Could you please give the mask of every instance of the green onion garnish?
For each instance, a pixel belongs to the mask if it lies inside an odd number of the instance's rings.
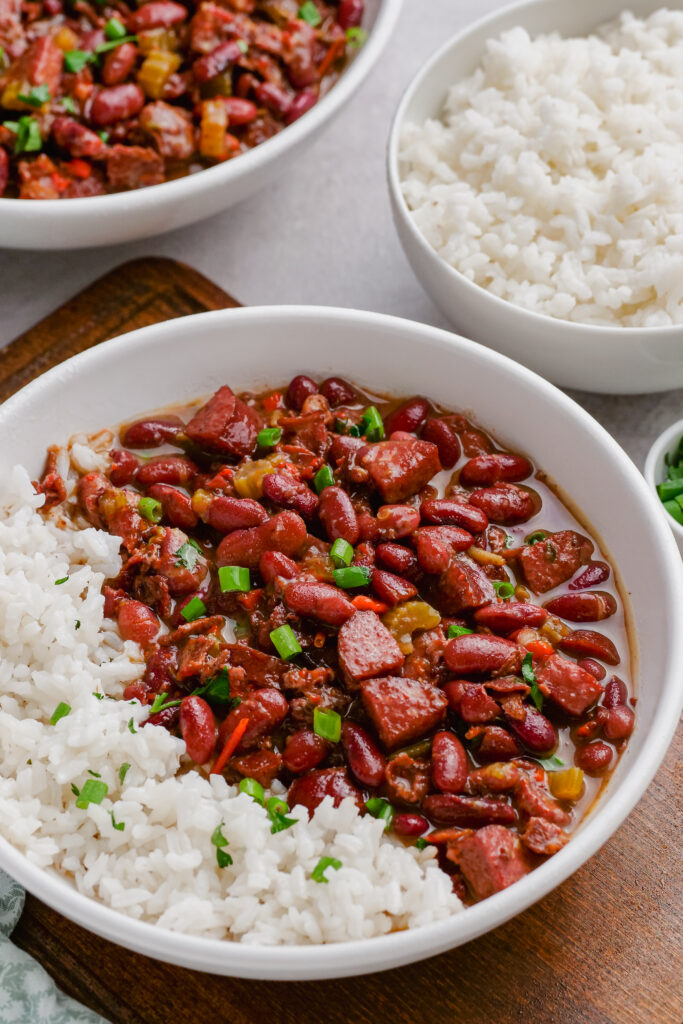
[[[368,812],[374,817],[385,821],[385,831],[389,831],[394,814],[394,810],[391,804],[381,797],[373,797],[365,802],[365,806]]]
[[[330,556],[335,565],[339,568],[350,565],[354,556],[354,549],[351,544],[342,538],[337,538],[334,542],[330,550]]]
[[[97,778],[101,778],[101,773],[96,772],[90,769],[88,769],[88,774],[89,774],[93,777]]]
[[[183,567],[192,572],[195,568],[199,557],[202,552],[200,547],[195,542],[187,541],[180,546],[176,553],[175,567]]]
[[[137,35],[125,35],[123,36],[102,44],[95,46],[95,54],[99,55],[100,54],[105,53],[116,48],[124,42],[133,42],[137,41]]]
[[[506,599],[513,596],[515,591],[514,585],[509,581],[501,581],[495,580],[491,582],[498,596],[503,599]]]
[[[77,797],[79,796],[80,791],[76,785],[72,782],[71,785],[71,790],[73,794]]]
[[[68,581],[70,576],[66,576],[59,579],[55,580],[55,585],[60,585]]]
[[[318,26],[321,23],[322,19],[317,7],[313,0],[307,0],[299,9],[297,16],[300,19],[305,21],[314,27]]]
[[[546,771],[551,771],[557,768],[561,768],[565,766],[565,762],[558,756],[554,755],[549,758],[537,758],[538,761]]]
[[[328,883],[328,879],[324,873],[326,869],[331,867],[335,870],[339,870],[342,866],[342,862],[335,858],[324,856],[320,859],[311,874],[311,878],[318,883]]]
[[[420,851],[425,849],[428,845],[427,840],[423,837],[419,837],[415,843],[415,847]]]
[[[92,696],[99,700],[105,699],[104,698],[104,694],[97,692],[92,692]]]
[[[233,863],[232,856],[223,849],[229,844],[222,832],[222,828],[225,823],[222,821],[215,829],[211,837],[211,842],[216,848],[216,856],[218,867],[223,868]]]
[[[100,804],[108,792],[108,787],[104,782],[90,778],[84,783],[76,802],[76,808],[85,809],[91,803]]]
[[[333,570],[333,575],[336,585],[344,589],[351,589],[366,586],[370,583],[371,571],[367,566],[350,566]]]
[[[333,486],[335,482],[332,470],[328,464],[323,464],[314,476],[313,482],[317,493],[320,494],[327,486]]]
[[[34,107],[41,107],[51,99],[49,88],[45,83],[31,88],[28,94],[20,93],[17,95],[17,99],[24,103]]]
[[[242,39],[236,40],[236,44],[242,53],[245,54],[248,52],[248,45],[246,41]]]
[[[447,637],[450,639],[458,636],[472,634],[472,630],[466,627],[454,623],[448,626]]]
[[[114,829],[122,832],[125,828],[125,822],[116,822],[114,815],[114,811],[109,809],[109,812]]]
[[[76,620],[75,625],[75,629],[77,630],[81,628],[81,620]]]
[[[375,406],[369,406],[364,413],[361,422],[361,433],[366,437],[368,441],[374,442],[382,440],[385,436],[385,430],[382,418],[378,410]]]
[[[42,137],[39,125],[35,118],[28,116],[21,116],[18,121],[7,121],[3,122],[3,127],[16,134],[16,140],[13,151],[15,155],[24,152],[36,152],[41,150],[42,146]]]
[[[250,573],[248,568],[238,566],[228,565],[219,567],[218,575],[221,592],[250,592]]]
[[[521,671],[525,681],[530,687],[530,696],[537,709],[541,712],[543,704],[543,696],[538,687],[536,677],[533,668],[533,658],[531,653],[527,653],[523,659]]]
[[[359,48],[364,44],[367,39],[367,33],[363,28],[356,26],[347,28],[346,33],[346,37],[348,44],[355,48]]]
[[[103,129],[97,131],[97,134],[105,145],[109,141],[110,133]]]
[[[224,666],[215,676],[211,677],[204,686],[196,692],[209,703],[223,705],[230,703],[231,699],[230,694],[230,684],[229,675],[227,670]]]
[[[162,505],[160,501],[150,497],[142,497],[138,503],[138,511],[142,517],[152,523],[157,523],[161,520],[163,513]]]
[[[663,507],[675,521],[681,525],[683,525],[683,510],[676,500],[671,500],[663,502]]]
[[[77,109],[73,99],[71,96],[66,96],[61,98],[61,102],[63,107],[68,113],[73,114],[77,114]]]
[[[675,499],[679,495],[683,494],[683,480],[675,479],[671,479],[665,481],[658,485],[657,491],[661,501],[664,502]]]
[[[50,724],[54,725],[62,718],[69,714],[71,710],[71,706],[64,702],[60,702],[57,706],[50,719]]]
[[[118,776],[120,784],[122,785],[127,773],[131,767],[131,763],[123,763],[119,769]]]
[[[270,428],[265,428],[259,432],[256,439],[257,443],[260,447],[273,447],[279,442],[282,436],[282,429],[278,427],[272,427]]]
[[[128,722],[127,725],[129,731],[133,734],[137,733],[137,729],[135,728],[134,719],[135,718],[131,717]]]
[[[203,616],[206,612],[206,606],[202,599],[196,596],[194,596],[181,610],[180,614],[186,622],[191,622]]]
[[[290,626],[286,624],[270,632],[270,639],[282,659],[287,660],[300,653],[302,649],[297,640]]]
[[[179,706],[182,702],[182,699],[178,699],[169,701],[166,700],[167,695],[167,691],[162,691],[156,695],[152,704],[149,709],[150,716],[154,715],[167,708]]]
[[[286,829],[297,823],[297,819],[286,817],[289,810],[288,805],[282,800],[274,796],[269,798],[266,804],[266,809],[271,821],[271,835]]]
[[[338,743],[341,735],[341,717],[338,712],[327,708],[315,707],[313,714],[313,729],[315,734],[328,741],[334,743]]]
[[[107,40],[114,40],[123,38],[127,34],[127,30],[121,21],[117,17],[113,17],[105,24],[104,33]]]
[[[241,780],[238,787],[239,791],[248,795],[256,802],[262,806],[265,806],[265,796],[263,788],[258,781],[250,777],[246,777]]]
[[[546,539],[548,535],[547,531],[540,530],[532,533],[528,535],[525,539],[525,543],[529,545],[533,545],[538,542]]]
[[[87,64],[95,61],[95,54],[90,51],[76,50],[72,50],[64,53],[64,65],[67,71],[74,73],[78,73],[84,69]]]

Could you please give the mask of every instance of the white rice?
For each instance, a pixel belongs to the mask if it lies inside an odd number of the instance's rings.
[[[135,918],[185,933],[265,945],[333,942],[372,936],[441,919],[462,908],[429,847],[423,853],[383,837],[383,822],[359,815],[351,799],[336,809],[326,799],[310,823],[302,806],[291,812],[298,824],[273,835],[264,809],[216,775],[209,781],[194,771],[175,775],[184,755],[184,743],[159,726],[140,727],[149,713],[140,703],[94,697],[93,692],[118,697],[127,683],[141,674],[143,663],[138,645],[121,641],[112,622],[103,618],[102,581],[119,570],[118,539],[95,529],[63,530],[36,512],[43,499],[36,496],[25,471],[17,467],[0,485],[4,505],[0,513],[0,833],[35,865],[68,877],[81,892]],[[81,787],[97,771],[109,789],[102,803],[78,810],[71,786]],[[221,821],[233,865],[219,869],[211,836]],[[327,884],[311,880],[311,873],[323,855],[341,860],[342,868],[326,870]],[[51,726],[48,721],[61,701],[71,706],[70,713]],[[118,772],[124,762],[131,765],[121,785]]]
[[[662,9],[643,20],[626,13],[587,38],[561,38],[557,33],[532,39],[522,27],[510,30],[488,43],[476,73],[450,88],[441,120],[406,125],[401,139],[402,189],[416,225],[441,257],[466,277],[497,296],[530,310],[577,322],[612,326],[649,327],[683,323],[683,11]]]

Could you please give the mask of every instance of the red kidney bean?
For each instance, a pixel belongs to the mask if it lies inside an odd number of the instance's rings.
[[[136,83],[126,83],[103,88],[96,93],[92,102],[90,116],[94,124],[101,127],[135,116],[143,107],[145,99],[142,89]]]
[[[608,683],[606,684],[601,703],[604,708],[612,709],[627,704],[628,694],[627,688],[624,682],[616,676],[612,676]],[[603,668],[603,676],[606,674]]]
[[[254,93],[259,103],[282,117],[286,117],[290,109],[292,100],[291,94],[272,82],[260,81],[254,88]]]
[[[144,725],[150,725],[161,726],[169,730],[175,726],[179,716],[179,706],[167,707],[154,714],[151,714],[148,719],[144,722]]]
[[[102,69],[102,80],[106,86],[114,86],[124,82],[132,71],[137,59],[138,50],[136,45],[131,42],[124,42],[106,55]]]
[[[359,810],[365,810],[362,797],[356,786],[352,784],[347,775],[345,767],[334,767],[326,769],[318,769],[294,780],[287,794],[287,801],[291,809],[297,805],[305,806],[310,817],[326,796],[331,796],[335,808],[344,799],[349,796],[353,797]]]
[[[490,439],[480,430],[464,428],[460,430],[460,437],[464,454],[468,459],[476,457],[480,455],[492,453],[493,449],[493,445]]]
[[[341,0],[338,13],[338,22],[343,29],[359,26],[361,23],[364,11],[364,0]]]
[[[131,34],[150,29],[159,28],[167,28],[183,21],[188,17],[188,11],[184,6],[171,0],[152,0],[152,2],[146,3],[127,17],[127,28]]]
[[[613,749],[606,743],[599,741],[595,741],[578,748],[575,752],[574,757],[574,762],[576,766],[580,768],[589,775],[598,775],[604,772],[609,766],[612,760],[613,754]]]
[[[512,824],[515,819],[515,810],[504,798],[463,796],[452,794],[433,794],[424,799],[422,809],[428,817],[438,824],[477,828],[486,824]]]
[[[606,675],[606,671],[604,667],[592,659],[588,658],[579,661],[578,666],[587,671],[599,681],[601,681]]]
[[[426,572],[433,574],[444,572],[448,566],[452,553],[467,550],[473,543],[473,538],[470,533],[457,527],[445,526],[419,527],[415,534],[415,539],[417,555],[420,566]]]
[[[317,93],[310,89],[302,89],[293,99],[290,104],[285,115],[285,122],[289,125],[295,122],[316,105],[319,97]]]
[[[201,517],[208,525],[222,533],[228,533],[235,530],[259,526],[268,520],[267,512],[258,501],[246,498],[239,498],[228,495],[214,495],[201,513]]]
[[[357,513],[357,518],[359,530],[359,537],[364,541],[373,542],[377,540],[377,525],[376,520],[372,513],[366,509],[360,509]]]
[[[499,726],[485,725],[482,730],[482,738],[477,750],[477,757],[480,762],[487,763],[510,760],[520,755],[521,749],[516,738],[503,728]]]
[[[468,765],[466,752],[460,740],[452,733],[442,730],[434,735],[432,745],[432,778],[435,786],[444,793],[458,793],[463,791],[467,781]]]
[[[386,762],[385,758],[376,742],[369,732],[355,722],[347,721],[342,723],[341,740],[350,770],[358,781],[364,786],[377,787],[384,781]]]
[[[395,573],[409,578],[419,573],[419,567],[416,555],[410,549],[398,544],[384,543],[378,545],[376,551],[377,557],[384,566]]]
[[[339,486],[328,486],[322,492],[319,499],[318,515],[325,528],[328,536],[331,541],[342,538],[352,545],[356,544],[359,538],[359,529],[357,515],[348,494]]]
[[[131,482],[135,477],[137,471],[140,464],[137,458],[131,453],[122,449],[112,449],[109,454],[111,459],[111,467],[109,471],[109,478],[115,486],[121,487]]]
[[[451,671],[466,676],[472,675],[489,674],[503,670],[514,673],[521,663],[521,654],[517,645],[503,638],[485,634],[471,634],[454,637],[445,647],[444,657],[446,664]]]
[[[173,443],[184,426],[183,422],[178,416],[168,415],[138,420],[124,427],[121,432],[121,441],[126,447],[143,449],[154,448],[166,443]]]
[[[389,436],[395,432],[405,432],[410,435],[417,433],[426,420],[429,409],[427,401],[419,396],[405,402],[387,417],[384,421],[386,435]]]
[[[611,571],[609,566],[605,563],[598,561],[592,561],[580,575],[574,580],[568,584],[569,590],[580,590],[597,586],[605,582],[609,578]]]
[[[303,729],[289,736],[286,743],[283,755],[284,766],[292,773],[299,774],[310,771],[318,766],[328,754],[329,744],[311,730]]]
[[[420,504],[420,514],[423,520],[440,525],[451,525],[463,528],[473,534],[481,533],[488,527],[488,519],[484,512],[472,505],[461,501],[450,499],[433,499],[424,501]]]
[[[548,611],[530,602],[515,602],[511,601],[485,605],[474,612],[474,619],[480,625],[489,629],[495,633],[509,633],[523,627],[538,628],[548,619]]]
[[[464,680],[451,680],[443,685],[442,689],[447,699],[449,708],[457,714],[460,713],[461,702],[469,682]]]
[[[523,705],[525,712],[524,721],[518,720],[511,716],[506,716],[508,725],[517,735],[528,750],[540,754],[549,752],[556,747],[557,739],[553,725],[540,711],[529,705]]]
[[[145,604],[136,600],[123,600],[118,606],[117,617],[119,629],[123,639],[134,641],[144,647],[155,639],[160,629],[160,623],[155,613]]]
[[[499,484],[492,487],[476,490],[470,494],[470,503],[483,511],[492,522],[503,525],[512,525],[526,521],[532,517],[538,510],[538,505],[531,493],[511,484]]]
[[[421,836],[429,829],[429,822],[421,815],[409,812],[404,812],[394,815],[392,821],[392,829],[398,835],[408,838]]]
[[[284,596],[286,605],[297,614],[313,617],[329,625],[340,626],[355,613],[356,609],[344,592],[340,589],[323,582],[302,580],[296,580],[289,583]]]
[[[151,654],[147,663],[143,678],[144,684],[149,694],[155,694],[163,690],[168,690],[174,681],[174,674],[177,668],[178,660],[178,653],[176,648],[170,647],[157,647]]]
[[[188,756],[198,765],[206,764],[214,751],[216,736],[216,726],[213,712],[208,703],[197,695],[185,697],[181,702],[179,716],[179,724],[182,737],[185,742]]]
[[[588,591],[583,593],[565,594],[557,597],[546,603],[544,607],[551,613],[572,622],[593,622],[608,618],[616,612],[617,604],[613,596],[606,592]]]
[[[290,557],[296,554],[306,538],[306,524],[296,512],[286,511],[277,514],[259,526],[248,529],[235,530],[224,537],[216,551],[216,562],[219,567],[225,565],[238,565],[250,568],[256,568],[263,553],[268,550],[276,550]]]
[[[189,497],[181,491],[169,485],[163,484],[154,484],[148,490],[148,495],[161,503],[165,518],[174,526],[187,530],[191,529],[197,525],[198,519],[192,508]]]
[[[187,486],[198,472],[196,465],[188,459],[181,456],[168,455],[160,455],[150,459],[139,468],[137,474],[137,481],[144,487],[148,487],[154,484],[161,483],[179,486]]]
[[[523,480],[533,472],[533,468],[529,460],[521,456],[503,453],[482,454],[470,459],[462,468],[460,475],[460,483],[466,486],[489,486],[501,482],[513,482]]]
[[[274,503],[292,510],[309,519],[314,515],[319,503],[318,496],[311,491],[303,482],[296,480],[288,473],[272,473],[264,477],[262,486],[264,496]]]
[[[330,457],[336,464],[340,463],[343,459],[349,459],[359,450],[366,447],[366,442],[364,439],[335,434],[332,439],[330,450]]]
[[[357,399],[355,390],[343,379],[339,377],[331,377],[326,379],[321,383],[319,391],[327,400],[331,408],[337,407],[341,405],[349,405],[354,403]]]
[[[461,450],[460,442],[457,435],[452,426],[443,420],[434,418],[427,421],[422,430],[422,439],[435,444],[438,450],[440,465],[445,469],[453,468],[459,459]]]
[[[63,9],[63,5],[62,0],[44,0],[43,5],[44,12],[49,15],[53,16],[61,13]]]
[[[192,66],[192,71],[195,81],[202,83],[207,82],[230,67],[242,57],[242,52],[236,41],[228,40],[218,44],[214,49],[195,60]]]
[[[250,123],[255,120],[258,114],[258,108],[252,101],[235,96],[224,97],[223,101],[227,111],[230,126],[241,126]]]
[[[410,536],[416,530],[420,523],[420,515],[416,508],[406,505],[384,505],[378,509],[376,517],[376,534],[379,540],[389,541]]]
[[[266,584],[273,583],[278,576],[286,580],[293,580],[299,575],[301,570],[297,564],[281,552],[268,550],[264,552],[261,556],[259,563],[259,570],[263,579]]]
[[[623,705],[610,708],[603,730],[606,739],[613,741],[621,740],[630,736],[633,731],[635,723],[635,714],[631,709]]]
[[[318,385],[309,377],[305,375],[297,375],[292,380],[289,385],[287,393],[287,405],[291,408],[300,411],[306,398],[319,392]]]
[[[558,645],[561,651],[579,657],[597,658],[612,666],[620,663],[620,657],[614,643],[608,638],[597,632],[589,630],[575,630],[560,640]]]
[[[416,596],[418,592],[416,587],[410,582],[392,573],[377,569],[373,569],[371,577],[371,585],[378,597],[388,605],[393,606]]]

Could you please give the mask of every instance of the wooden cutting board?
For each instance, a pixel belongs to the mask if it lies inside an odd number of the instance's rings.
[[[528,911],[479,940],[428,961],[378,975],[328,982],[269,983],[216,977],[163,964],[124,950],[83,930],[30,896],[13,939],[41,962],[64,990],[116,1024],[307,1024],[314,1021],[329,1024],[452,1024],[679,1024],[683,1018],[683,987],[681,869],[676,822],[681,810],[680,735],[639,807],[606,846],[567,882]],[[103,340],[144,325],[203,310],[238,306],[236,301],[192,269],[167,259],[142,259],[118,267],[10,344],[0,355],[0,400],[5,398],[52,365]]]

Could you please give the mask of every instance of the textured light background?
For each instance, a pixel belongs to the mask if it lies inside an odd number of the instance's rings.
[[[382,60],[349,105],[298,165],[288,170],[278,182],[237,207],[191,227],[131,245],[63,253],[25,253],[0,250],[0,347],[101,274],[127,259],[144,255],[165,255],[191,263],[246,304],[314,303],[371,309],[443,326],[447,325],[413,275],[402,252],[391,219],[384,174],[385,147],[390,121],[402,92],[423,61],[450,35],[484,14],[505,5],[501,0],[406,0],[400,24]],[[668,394],[619,398],[582,394],[575,397],[615,435],[641,468],[654,436],[683,414],[683,389]]]

